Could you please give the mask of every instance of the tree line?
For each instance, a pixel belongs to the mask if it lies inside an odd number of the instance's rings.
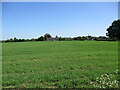
[[[119,19],[112,22],[114,23],[110,24],[112,25],[110,26],[106,29],[107,31],[106,36],[101,36],[97,37],[91,36],[87,35],[89,36],[79,36],[71,38],[72,37],[61,37],[55,36],[57,37],[53,37],[48,33],[47,33],[43,36],[41,36],[35,39],[36,38],[28,39],[17,39],[16,37],[14,38],[9,39],[1,41],[6,43],[7,42],[18,42],[33,41],[74,41],[72,40],[76,41],[74,40],[83,41],[89,41],[93,40],[100,41],[115,41],[120,40],[120,20]]]
[[[38,37],[40,38],[33,39],[35,38],[29,39],[19,39],[15,38],[11,39],[13,38],[1,41],[4,43],[9,42],[21,42],[34,41],[94,41],[92,40],[99,41],[117,41],[115,39],[111,39],[104,36],[95,37],[91,36],[81,36],[70,38],[72,37],[59,37],[57,36],[52,40],[46,40],[49,39],[43,36]],[[53,40],[55,39],[56,39],[58,40]],[[49,35],[50,35],[50,34],[49,33]],[[52,36],[51,37],[52,39]]]

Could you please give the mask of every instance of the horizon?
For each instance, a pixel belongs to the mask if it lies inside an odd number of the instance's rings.
[[[52,37],[50,38],[56,38],[56,36],[59,38],[61,37],[62,38],[70,38],[83,37],[88,37],[86,36],[97,37],[97,38],[100,37],[104,37],[108,38],[108,36],[93,36],[89,35],[83,36],[74,36],[72,37],[68,36],[64,37],[57,35],[55,36],[53,36],[50,34]],[[33,39],[39,39],[37,38],[42,37],[40,36],[36,38],[18,38],[14,37],[6,39],[6,40],[15,39],[13,38],[20,39],[26,39],[24,40],[30,39],[28,40]],[[0,40],[1,41],[5,41],[5,38],[4,40]],[[44,38],[44,36],[46,34],[42,35]],[[47,34],[48,34],[50,33],[45,33]]]
[[[107,31],[106,30],[111,24],[113,21],[118,19],[118,2],[3,2],[2,7],[3,31],[3,35],[2,40],[4,40],[16,37],[17,38],[22,38],[26,39],[37,38],[44,35],[46,33],[48,33],[54,37],[57,35],[63,37],[68,37],[85,36],[89,36],[87,35],[94,36],[106,36]]]

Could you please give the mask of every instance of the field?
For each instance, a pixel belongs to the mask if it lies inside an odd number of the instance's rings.
[[[2,82],[3,84],[3,88],[24,88],[22,87],[31,88],[83,88],[83,87],[87,88],[91,88],[94,86],[89,82],[95,82],[96,78],[102,76],[100,75],[106,74],[108,75],[113,73],[114,71],[118,70],[118,42],[97,41],[46,41],[48,42],[45,41],[41,42],[22,42],[8,43],[4,43],[2,44],[3,50],[3,62],[2,60],[3,66],[3,78]]]

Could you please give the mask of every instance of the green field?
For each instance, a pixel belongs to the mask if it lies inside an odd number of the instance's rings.
[[[81,88],[85,87],[87,88],[91,88],[94,86],[90,84],[91,81],[95,82],[96,78],[103,74],[111,74],[116,70],[118,70],[118,42],[97,41],[44,41],[42,42],[22,42],[8,43],[4,43],[2,44],[3,50],[3,59],[2,63],[3,67],[3,78],[2,82],[3,84],[3,88],[20,88],[24,87],[29,88]]]

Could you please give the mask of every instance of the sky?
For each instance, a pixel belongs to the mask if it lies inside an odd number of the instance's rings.
[[[45,33],[49,33],[50,34],[54,37],[57,35],[58,36],[66,37],[85,36],[91,35],[92,36],[105,36],[107,32],[106,29],[110,26],[113,21],[118,19],[118,3],[116,2],[3,2],[2,5],[2,38],[3,40],[12,38],[16,37],[17,38],[22,38],[26,39],[37,38],[44,35]]]
[[[118,2],[120,0],[1,0],[4,2]]]

